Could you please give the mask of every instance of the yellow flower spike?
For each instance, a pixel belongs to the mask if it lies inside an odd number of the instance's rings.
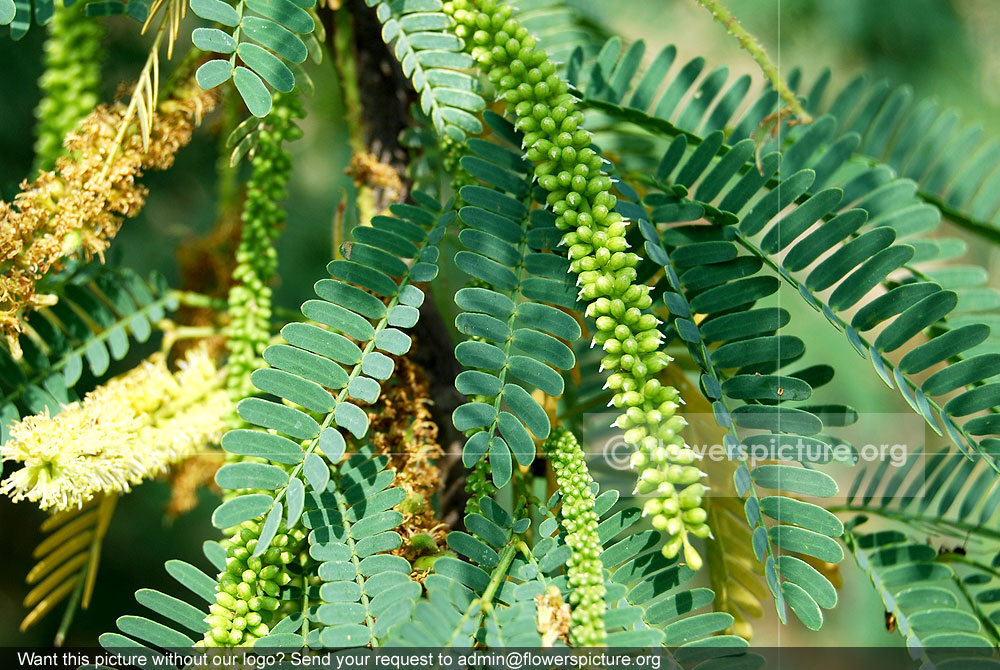
[[[27,417],[11,426],[11,440],[0,448],[0,460],[24,464],[0,484],[0,493],[8,495],[16,502],[24,499],[38,503],[42,509],[58,511],[80,507],[99,493],[123,493],[144,480],[164,472],[168,467],[196,453],[204,445],[219,440],[233,407],[222,386],[224,379],[204,349],[194,349],[174,374],[168,370],[162,354],[154,355],[129,372],[90,392],[81,402],[71,404],[53,418],[46,413]]]

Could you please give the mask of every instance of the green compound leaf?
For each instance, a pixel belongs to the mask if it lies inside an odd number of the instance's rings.
[[[464,42],[448,32],[453,25],[452,19],[441,11],[441,3],[383,2],[367,2],[376,8],[376,13],[383,26],[382,37],[401,64],[404,75],[410,79],[419,97],[422,112],[429,117],[437,132],[459,141],[465,140],[467,134],[478,134],[484,129],[476,115],[487,106],[479,92],[479,82],[466,71],[473,65],[472,59],[462,51]]]
[[[979,203],[992,202],[989,217],[1000,216],[997,200],[984,195],[1000,183],[1000,177],[987,178],[997,167],[994,144],[975,152],[980,131],[970,127],[958,133],[956,116],[927,103],[907,114],[909,94],[879,84],[863,99],[864,81],[855,80],[828,106],[821,101],[828,77],[821,77],[807,94],[815,122],[798,126],[783,125],[773,139],[754,140],[754,133],[781,103],[770,89],[756,99],[742,79],[723,92],[724,67],[700,78],[705,63],[696,58],[671,75],[652,68],[661,81],[634,76],[637,96],[618,95],[630,85],[619,80],[610,95],[608,83],[613,71],[627,78],[634,55],[609,41],[601,58],[579,76],[592,75],[581,105],[600,112],[595,142],[611,141],[629,170],[645,174],[653,170],[660,190],[645,195],[646,210],[626,201],[638,199],[635,189],[625,186],[617,207],[639,221],[687,222],[700,215],[717,225],[696,230],[679,225],[665,232],[661,241],[675,267],[692,269],[681,276],[684,287],[701,304],[727,295],[724,284],[742,278],[733,274],[767,259],[781,279],[840,330],[860,356],[871,357],[874,369],[890,387],[895,387],[936,433],[943,426],[960,450],[983,449],[979,433],[990,434],[1000,427],[1000,420],[980,416],[958,422],[956,412],[991,401],[970,399],[947,408],[943,400],[919,391],[914,371],[951,358],[953,363],[990,351],[983,342],[990,335],[969,331],[952,336],[969,325],[996,329],[995,297],[981,290],[987,275],[982,267],[944,264],[963,252],[960,241],[923,237],[940,225],[942,211],[979,194]],[[619,138],[623,121],[642,128],[637,136],[670,143],[658,166],[638,147],[621,149]],[[752,348],[733,339],[711,357],[721,363],[738,362],[738,353],[753,357]],[[995,238],[994,225],[958,211],[959,225]],[[896,371],[886,355],[925,335],[931,341],[917,345]],[[760,346],[782,342],[779,365],[804,353],[787,349],[781,340],[760,340]],[[965,173],[955,147],[976,156]],[[677,332],[689,343],[695,334],[685,322],[677,322]],[[881,326],[873,345],[858,333]],[[779,351],[749,359],[754,367]],[[967,390],[988,380],[985,376],[963,384]],[[657,68],[673,62],[669,48]],[[698,324],[711,333],[713,318]],[[852,158],[855,149],[872,158]],[[856,310],[852,319],[841,312]]]
[[[319,600],[308,638],[309,644],[360,647],[385,636],[388,627],[406,615],[413,600],[420,595],[420,587],[408,577],[412,566],[404,558],[385,554],[401,546],[401,537],[394,529],[403,521],[403,515],[391,509],[406,497],[404,489],[390,487],[394,477],[392,472],[384,469],[389,459],[372,454],[367,446],[352,456],[335,474],[329,492],[317,498],[318,508],[304,513],[303,522],[309,530],[310,555],[324,561],[319,568]]]
[[[154,323],[164,318],[168,311],[176,308],[176,302],[156,274],[145,280],[131,270],[110,268],[101,266],[79,272],[55,305],[43,312],[33,312],[27,315],[27,323],[46,344],[44,352],[31,337],[20,338],[24,355],[16,362],[4,347],[0,347],[0,376],[5,380],[0,399],[0,444],[8,439],[10,423],[18,418],[47,411],[52,416],[92,387],[82,387],[81,381],[93,385],[83,377],[85,359],[91,372],[110,369],[111,361],[121,359],[131,350],[132,342],[147,342],[152,335]],[[90,315],[88,323],[79,314]]]
[[[347,399],[362,383],[365,399],[375,401],[381,393],[379,379],[391,379],[395,364],[387,355],[371,350],[379,344],[379,333],[391,336],[389,347],[406,349],[410,338],[397,329],[387,327],[398,302],[405,298],[407,310],[420,303],[422,293],[410,286],[410,275],[394,281],[377,270],[353,261],[346,265],[330,264],[336,280],[324,279],[315,284],[317,298],[303,302],[302,313],[324,322],[331,330],[305,323],[291,323],[281,330],[288,344],[269,345],[262,357],[270,366],[255,371],[251,378],[258,388],[281,399],[284,403],[255,397],[245,399],[237,406],[240,417],[259,428],[229,431],[221,443],[238,455],[263,457],[290,468],[258,463],[229,464],[219,471],[219,485],[276,491],[271,502],[245,495],[224,504],[217,514],[225,520],[254,518],[268,513],[266,522],[275,523],[287,513],[288,519],[309,518],[310,511],[328,492],[331,465],[338,468],[337,480],[349,486],[345,493],[351,505],[368,492],[353,483],[364,474],[341,462],[347,449],[346,433],[363,441],[370,425],[367,413]],[[413,240],[412,248],[421,258],[437,258],[430,240],[440,240],[443,229],[454,220],[454,214],[422,195],[423,206],[405,210],[409,219],[427,222],[420,226],[402,218],[382,217],[381,226],[406,229]],[[388,308],[360,289],[374,277],[385,277]],[[391,536],[358,545],[358,553],[386,551],[377,543],[392,540]],[[290,405],[294,404],[321,415],[322,424],[310,415]],[[227,506],[247,497],[251,500],[248,508]],[[387,458],[375,459],[384,467]],[[239,518],[253,511],[253,517]]]

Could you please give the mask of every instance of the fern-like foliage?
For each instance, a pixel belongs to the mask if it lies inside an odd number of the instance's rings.
[[[169,560],[164,564],[168,574],[186,590],[183,599],[151,589],[141,589],[134,594],[137,602],[152,613],[153,617],[130,615],[119,617],[117,624],[121,633],[104,633],[98,640],[105,649],[128,649],[143,654],[153,663],[155,657],[160,657],[160,663],[166,661],[154,647],[168,649],[193,647],[195,640],[211,628],[205,621],[204,609],[216,599],[216,581],[200,568],[181,560]],[[295,632],[301,624],[301,617],[288,617],[272,628],[268,641],[275,646],[302,647],[302,638]],[[226,553],[218,542],[206,541],[203,546],[204,556],[216,570],[225,569]]]
[[[409,604],[421,594],[421,586],[410,578],[411,565],[405,558],[387,553],[401,546],[402,539],[394,529],[403,521],[403,515],[394,508],[407,497],[404,489],[390,486],[396,474],[386,468],[388,456],[372,456],[369,448],[353,455],[336,468],[328,486],[322,493],[311,493],[306,505],[316,507],[303,515],[304,526],[311,529],[309,536],[309,555],[320,563],[317,571],[320,581],[317,596],[310,597],[307,618],[312,624],[305,641],[312,647],[338,648],[366,646],[385,637],[387,630],[409,611]]]
[[[412,614],[390,631],[389,646],[412,646],[470,647],[486,638],[488,629],[493,633],[487,644],[496,644],[498,634],[502,629],[506,645],[538,646],[541,640],[534,617],[533,598],[538,589],[532,586],[545,578],[536,566],[527,580],[510,581],[513,561],[517,552],[514,542],[522,539],[531,522],[525,517],[515,518],[489,498],[483,498],[481,513],[466,515],[465,526],[473,535],[459,531],[448,534],[448,546],[468,561],[443,555],[435,561],[433,573],[425,578],[426,595],[418,600],[412,608]],[[530,590],[518,589],[527,583]]]
[[[311,51],[307,45],[316,27],[315,17],[308,11],[315,7],[315,0],[240,0],[235,8],[222,0],[191,0],[190,5],[193,12],[203,19],[218,23],[231,30],[227,31],[217,28],[196,28],[192,33],[192,41],[196,47],[224,57],[207,61],[196,71],[199,86],[208,90],[232,80],[251,113],[257,117],[264,117],[271,111],[272,95],[268,87],[288,94],[296,87],[296,75],[292,68],[305,61]]]
[[[858,139],[858,153],[871,158],[890,168],[898,175],[916,182],[920,198],[938,207],[954,223],[995,241],[1000,238],[996,230],[1000,225],[1000,182],[998,140],[988,141],[980,124],[963,125],[958,112],[933,99],[914,100],[913,89],[906,85],[893,87],[885,80],[871,82],[866,75],[858,75],[833,96],[825,95],[831,73],[825,69],[805,91],[810,113],[827,114],[838,120],[832,139],[855,134]],[[798,84],[801,78],[796,70],[793,81]]]
[[[813,388],[829,380],[833,371],[826,365],[796,370],[787,370],[804,352],[804,343],[796,336],[777,334],[789,322],[789,313],[781,307],[755,307],[758,301],[778,291],[779,279],[762,271],[763,261],[752,255],[740,256],[736,244],[727,238],[728,227],[673,227],[665,236],[673,251],[667,254],[654,223],[639,219],[649,258],[663,265],[669,285],[662,298],[674,317],[671,324],[703,372],[701,379],[702,392],[710,399],[717,422],[729,430],[724,439],[730,458],[742,461],[734,475],[736,492],[746,499],[746,517],[753,530],[752,542],[757,559],[764,563],[765,575],[782,620],[785,601],[807,626],[817,630],[823,622],[820,606],[831,608],[836,602],[836,592],[827,579],[799,559],[782,554],[797,552],[837,564],[844,556],[835,539],[844,531],[841,521],[821,507],[785,496],[784,492],[823,497],[837,494],[836,482],[824,472],[798,465],[761,465],[751,471],[746,462],[748,454],[767,451],[769,461],[829,462],[832,448],[822,437],[825,423],[839,426],[856,418],[852,410],[809,406]],[[778,495],[761,495],[757,488],[777,489]],[[699,267],[689,268],[687,259],[699,259]],[[746,430],[763,429],[763,433],[748,435]],[[706,315],[696,324],[695,315]],[[779,522],[770,526],[767,517]]]
[[[229,529],[254,518],[262,521],[252,556],[266,553],[280,528],[295,528],[301,521],[309,529],[309,558],[319,562],[320,587],[292,584],[280,593],[280,600],[294,600],[307,616],[282,619],[265,638],[269,646],[301,646],[303,639],[316,646],[361,646],[371,643],[376,617],[385,618],[382,628],[394,619],[378,605],[398,600],[376,600],[379,587],[395,586],[394,577],[376,577],[384,572],[398,575],[404,559],[384,554],[400,546],[400,536],[393,531],[403,517],[391,508],[402,500],[403,489],[389,488],[395,473],[385,469],[388,458],[374,455],[366,445],[341,464],[349,439],[363,441],[368,429],[368,416],[358,403],[374,403],[381,393],[381,381],[393,376],[393,358],[408,352],[412,340],[401,329],[415,325],[424,295],[413,283],[430,281],[437,275],[438,243],[456,213],[417,191],[413,194],[419,205],[392,205],[393,216],[375,216],[370,227],[354,228],[354,241],[344,245],[345,259],[330,262],[330,276],[315,285],[317,298],[303,303],[301,312],[310,321],[291,323],[281,331],[286,343],[271,345],[263,354],[269,366],[255,371],[250,378],[260,391],[283,402],[263,397],[244,398],[237,410],[242,419],[256,428],[231,430],[221,440],[227,452],[254,459],[225,465],[215,476],[220,487],[241,492],[216,508],[211,521],[219,529]],[[134,627],[134,618],[119,619],[120,630],[158,646],[189,646],[194,643],[173,630],[151,639],[148,630],[163,632],[164,626],[147,622]],[[217,582],[212,578],[208,601],[215,602]],[[200,575],[190,579],[204,592]],[[225,551],[216,565],[226,568]],[[204,624],[190,630],[206,632]],[[121,636],[108,638],[118,645]]]
[[[481,95],[478,80],[466,71],[474,66],[472,59],[463,52],[464,42],[447,30],[453,25],[452,19],[441,11],[442,0],[404,0],[393,2],[382,0],[365,0],[368,7],[374,7],[382,26],[382,38],[393,51],[402,68],[404,75],[410,79],[420,99],[421,109],[430,119],[438,134],[462,141],[468,134],[477,135],[484,129],[476,115],[487,107]]]
[[[301,511],[306,490],[324,491],[328,476],[323,475],[334,461],[319,454],[343,454],[346,434],[362,440],[368,429],[368,416],[356,403],[375,403],[381,391],[380,380],[389,379],[395,367],[391,356],[407,353],[412,340],[400,329],[415,325],[424,295],[413,283],[428,281],[437,276],[437,244],[454,215],[432,199],[417,196],[424,205],[393,205],[397,217],[375,216],[370,227],[354,228],[355,242],[345,245],[345,260],[333,260],[327,268],[332,276],[315,284],[317,298],[303,303],[302,314],[313,323],[291,323],[281,331],[286,343],[271,345],[262,355],[270,366],[253,372],[251,379],[260,392],[285,400],[286,404],[261,397],[249,397],[238,404],[240,418],[258,428],[232,430],[223,437],[222,445],[228,452],[243,456],[262,456],[279,464],[293,466],[289,472],[275,464],[237,463],[226,465],[216,476],[221,487],[229,489],[262,489],[275,492],[243,495],[223,503],[213,514],[213,524],[222,530],[265,514],[269,520],[257,546],[259,555],[267,549],[285,512]],[[414,259],[409,266],[399,258]],[[297,515],[288,516],[290,528]]]
[[[994,470],[984,463],[971,461],[956,453],[914,453],[905,464],[891,470],[885,467],[862,470],[854,480],[845,505],[836,509],[859,514],[849,523],[845,538],[860,567],[870,575],[887,608],[896,618],[898,627],[912,648],[995,646],[1000,640],[1000,611],[997,607],[998,582],[996,542],[1000,535],[996,511],[1000,493]],[[866,530],[869,516],[892,521],[891,528]],[[935,535],[940,546],[929,544],[928,534]]]
[[[1000,431],[994,408],[1000,403],[1000,385],[987,382],[997,371],[989,350],[995,343],[989,323],[996,315],[978,313],[977,306],[989,307],[992,291],[975,288],[986,279],[981,270],[959,266],[926,268],[925,263],[949,259],[955,248],[947,239],[926,240],[921,237],[940,223],[940,211],[918,198],[914,182],[896,177],[885,166],[860,165],[850,160],[858,137],[852,134],[826,145],[836,120],[826,115],[809,126],[782,133],[772,143],[777,149],[754,161],[755,142],[749,137],[775,103],[773,91],[762,96],[731,129],[728,125],[745,88],[738,80],[730,89],[740,95],[719,94],[727,73],[723,67],[707,75],[686,107],[677,112],[678,103],[692,87],[704,63],[698,58],[683,66],[654,105],[652,95],[674,57],[669,46],[640,79],[625,106],[619,104],[628,92],[623,88],[598,88],[600,99],[585,98],[585,103],[622,120],[632,121],[654,136],[672,137],[651,180],[639,180],[663,193],[645,195],[644,203],[652,207],[648,219],[658,224],[706,219],[721,227],[709,235],[731,235],[736,245],[758,258],[841,331],[890,388],[898,387],[902,396],[938,434],[946,433],[966,453],[982,450],[979,438]],[[629,76],[617,76],[618,67],[630,74],[639,65],[626,57],[616,62],[616,49],[593,69],[603,68],[611,79],[629,81]],[[917,384],[913,375],[945,361],[959,361],[933,383]],[[924,333],[931,338],[894,365],[888,356]],[[936,399],[962,387],[965,392],[946,401]],[[888,293],[873,298],[877,286],[888,288]],[[872,342],[861,334],[879,328]],[[960,419],[987,410],[991,412],[966,420]],[[795,203],[795,212],[778,216]],[[850,320],[840,312],[854,311]],[[975,313],[960,313],[972,306]]]
[[[61,3],[62,7],[69,8],[76,4],[76,0],[0,0],[0,27],[9,26],[9,34],[12,40],[17,41],[23,38],[30,29],[32,22],[39,26],[48,25],[57,10],[57,2]],[[83,14],[89,17],[100,17],[125,15],[138,21],[146,21],[153,0],[89,0],[83,8]]]
[[[410,618],[390,631],[390,645],[461,647],[484,641],[488,646],[539,646],[539,598],[554,590],[568,602],[571,589],[564,570],[570,551],[554,511],[562,501],[558,492],[537,511],[540,517],[533,547],[527,547],[525,535],[531,524],[527,516],[516,518],[485,497],[481,514],[469,514],[464,521],[469,533],[457,531],[448,535],[448,546],[470,562],[447,557],[438,558],[426,579],[427,595],[417,601]],[[695,573],[658,552],[661,541],[659,531],[636,529],[642,513],[634,506],[614,511],[619,493],[611,490],[596,497],[594,511],[601,517],[597,535],[603,547],[601,559],[605,569],[607,645],[620,647],[677,646],[677,659],[696,653],[701,657],[713,655],[703,647],[718,648],[724,656],[747,644],[736,636],[718,635],[733,623],[731,614],[720,612],[697,613],[711,604],[714,594],[710,589],[681,587]]]
[[[551,396],[560,396],[566,386],[558,370],[569,370],[576,364],[572,350],[561,340],[574,341],[582,334],[577,320],[552,305],[573,309],[576,305],[575,289],[568,279],[569,262],[560,255],[544,252],[557,243],[559,235],[549,214],[540,210],[531,211],[529,167],[518,154],[508,148],[480,140],[469,140],[470,154],[462,159],[462,167],[488,186],[469,185],[459,192],[466,205],[460,211],[460,217],[467,227],[458,235],[466,249],[458,252],[454,260],[459,268],[482,284],[459,290],[454,300],[462,310],[456,320],[458,331],[472,338],[456,347],[456,358],[467,369],[456,378],[456,388],[473,399],[455,410],[454,421],[459,431],[474,431],[463,450],[463,462],[470,468],[488,454],[494,484],[504,486],[512,476],[512,453],[518,464],[529,465],[535,457],[534,437],[542,440],[549,435],[549,418],[530,390],[536,388]],[[488,114],[487,121],[507,136],[514,137],[511,125],[494,114]]]
[[[62,406],[80,398],[75,390],[86,366],[93,378],[103,377],[113,361],[121,360],[130,350],[133,341],[145,343],[152,335],[155,323],[177,306],[177,296],[169,291],[162,276],[154,275],[147,281],[129,269],[101,269],[95,272],[89,269],[79,273],[62,285],[45,289],[60,296],[57,304],[34,311],[27,320],[27,327],[20,341],[24,357],[16,362],[5,348],[0,347],[0,443],[7,440],[9,423],[25,415],[45,412],[58,413]]]

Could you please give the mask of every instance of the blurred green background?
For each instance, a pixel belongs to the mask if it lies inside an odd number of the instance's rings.
[[[981,121],[990,137],[1000,133],[1000,1],[981,0],[729,0],[728,5],[786,72],[794,65],[801,66],[808,82],[829,64],[833,70],[832,91],[860,72],[913,85],[917,99],[933,95],[960,109],[964,119]],[[288,206],[288,224],[279,244],[281,262],[276,297],[281,305],[295,309],[332,254],[331,225],[338,202],[354,192],[344,173],[348,150],[336,78],[329,60],[311,69],[318,93],[306,102],[311,115],[302,123],[305,137],[292,146],[296,164]],[[93,644],[99,634],[113,629],[116,616],[138,611],[131,594],[141,587],[172,589],[162,565],[171,557],[200,563],[202,541],[218,536],[207,521],[215,502],[207,493],[196,511],[168,524],[161,512],[170,492],[164,482],[142,484],[120,503],[107,537],[95,596],[90,610],[78,616],[66,644]],[[142,180],[152,192],[141,216],[126,223],[111,254],[143,273],[156,268],[179,285],[176,245],[208,231],[215,222],[213,167],[218,153],[211,121],[168,173],[151,173]],[[628,39],[646,39],[647,56],[669,42],[678,45],[681,61],[703,54],[711,65],[728,64],[732,73],[757,73],[757,67],[694,0],[617,0],[613,3],[577,2],[579,8]],[[0,37],[0,196],[9,200],[32,163],[31,138],[44,30],[34,27],[20,44]],[[900,638],[885,631],[882,609],[866,579],[847,559],[841,603],[819,635],[795,625],[778,626],[772,613],[757,628],[757,645],[898,645]],[[44,515],[26,503],[16,507],[0,497],[0,539],[6,546],[0,565],[0,646],[48,644],[60,620],[57,613],[23,635],[15,629],[25,612],[20,603],[27,590],[22,579],[32,565],[31,553],[40,538],[38,527]],[[833,362],[839,374],[818,400],[836,398],[873,412],[908,411],[900,397],[883,386],[869,366],[821,317],[790,296],[782,302],[808,337],[811,350],[806,362]],[[138,73],[149,39],[137,37],[136,23],[119,19],[109,21],[108,52],[104,68],[105,100]],[[995,270],[997,251],[973,244],[969,259]]]

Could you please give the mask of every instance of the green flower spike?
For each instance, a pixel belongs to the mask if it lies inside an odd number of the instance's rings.
[[[582,128],[584,117],[553,64],[528,31],[511,18],[512,8],[487,0],[454,0],[443,7],[456,21],[455,31],[496,87],[497,96],[506,102],[507,112],[516,116],[515,126],[524,133],[525,156],[534,163],[538,183],[548,192],[547,204],[557,216],[557,228],[567,231],[562,239],[578,281],[580,299],[588,303],[586,314],[596,320],[594,343],[603,346],[602,370],[612,371],[606,385],[615,391],[612,404],[624,411],[615,424],[625,430],[625,440],[636,449],[631,464],[640,472],[636,493],[651,496],[643,512],[651,516],[654,527],[670,535],[662,550],[669,559],[683,551],[686,563],[696,571],[703,562],[688,536],[707,538],[710,534],[701,505],[705,488],[698,480],[705,475],[693,464],[697,457],[678,434],[687,422],[675,414],[680,400],[676,389],[662,384],[655,377],[671,360],[661,349],[661,337],[656,316],[645,312],[652,304],[648,286],[636,282],[639,256],[629,251],[626,236],[628,224],[616,210],[611,178],[602,172],[603,158],[591,148],[591,134]]]
[[[269,284],[277,269],[277,253],[273,245],[287,216],[280,203],[287,197],[286,187],[292,171],[291,155],[283,146],[285,142],[297,139],[303,134],[294,121],[305,116],[298,94],[275,94],[272,110],[262,125],[252,160],[252,175],[247,186],[247,193],[242,216],[242,235],[236,255],[237,265],[233,272],[234,284],[228,296],[229,312],[232,318],[228,328],[229,370],[228,387],[235,401],[254,393],[249,374],[263,364],[261,356],[269,341],[272,291]]]
[[[592,487],[593,481],[586,464],[583,450],[572,433],[562,427],[556,427],[541,448],[551,461],[562,497],[560,513],[563,526],[567,533],[566,543],[572,551],[568,564],[568,579],[571,590],[570,603],[573,607],[571,618],[570,636],[573,646],[604,646],[606,638],[604,616],[606,608],[603,567],[600,559],[602,548],[597,531],[598,517],[594,510],[595,499]]]
[[[36,147],[36,169],[53,170],[57,158],[64,153],[63,140],[82,118],[88,115],[99,102],[101,43],[105,30],[99,22],[84,15],[84,1],[68,6],[56,3],[52,19],[48,25],[48,37],[43,46],[45,70],[39,81],[43,96],[34,112],[38,119]]]

